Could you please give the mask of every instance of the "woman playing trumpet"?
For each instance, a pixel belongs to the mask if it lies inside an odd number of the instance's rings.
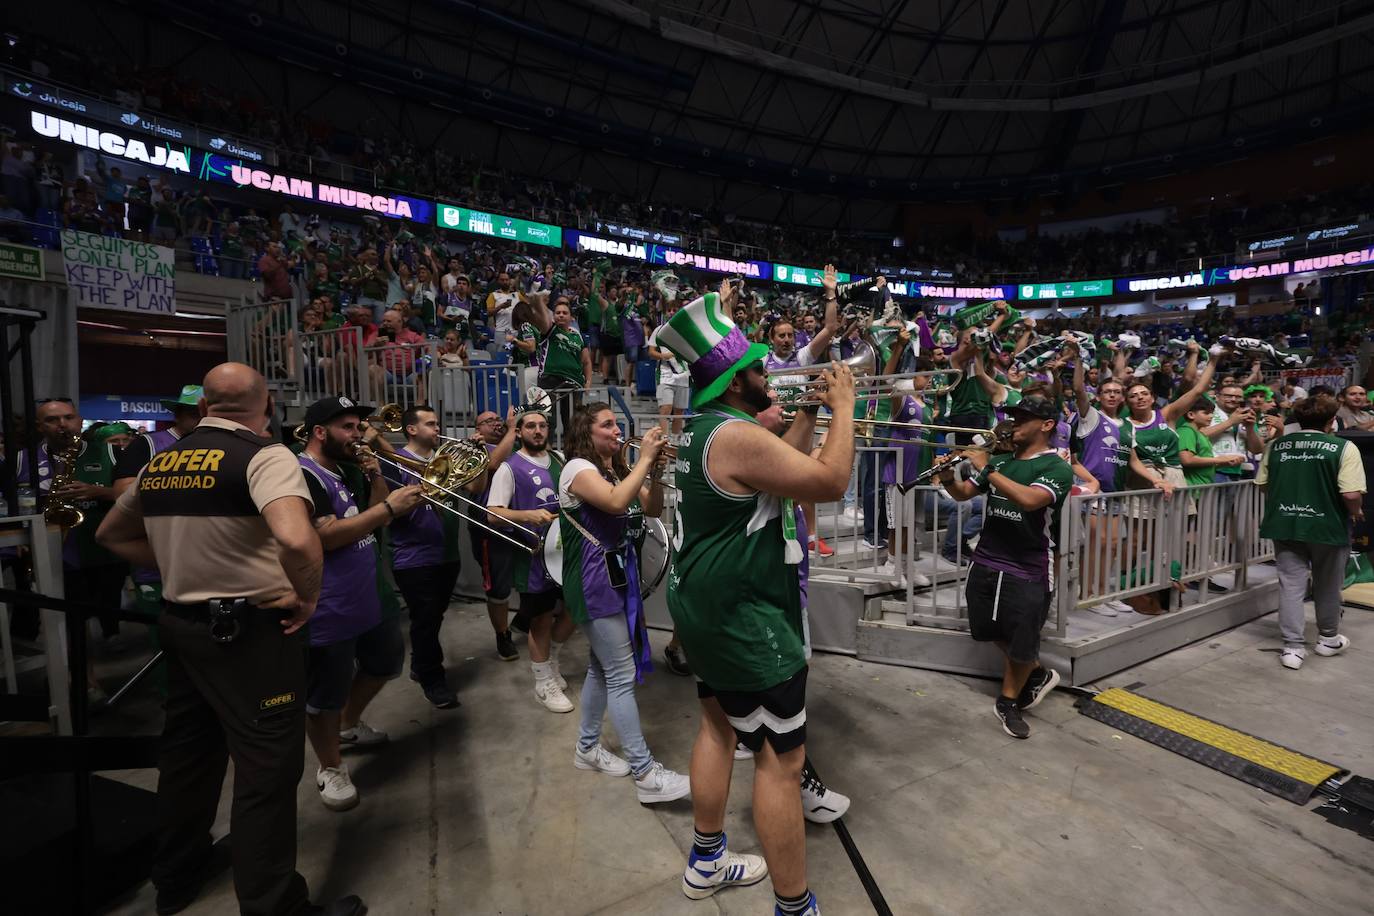
[[[655,475],[664,441],[662,430],[653,426],[642,439],[639,458],[632,469],[622,459],[620,430],[608,403],[592,403],[581,408],[573,417],[566,450],[567,460],[559,479],[560,532],[563,546],[564,598],[568,610],[588,639],[590,658],[581,696],[581,728],[574,759],[575,766],[616,776],[633,774],[640,803],[670,802],[690,792],[689,779],[655,761],[642,734],[634,687],[652,667],[637,574],[638,564],[629,522],[636,503],[646,515],[657,516],[663,508],[663,489]],[[614,755],[600,744],[602,720],[608,708],[629,762]]]

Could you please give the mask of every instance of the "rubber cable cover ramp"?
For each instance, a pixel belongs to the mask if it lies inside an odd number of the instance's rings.
[[[1120,688],[1111,688],[1079,703],[1080,712],[1119,730],[1143,739],[1298,804],[1305,804],[1316,789],[1326,780],[1346,776],[1349,772],[1336,766]]]

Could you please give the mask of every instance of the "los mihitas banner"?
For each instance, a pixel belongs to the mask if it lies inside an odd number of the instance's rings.
[[[77,306],[171,315],[175,313],[175,274],[174,251],[170,248],[75,230],[63,230],[61,234],[65,275],[72,302]]]

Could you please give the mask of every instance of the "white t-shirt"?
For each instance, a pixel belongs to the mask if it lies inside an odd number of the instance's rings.
[[[514,292],[495,291],[489,294],[489,315],[495,334],[495,340],[499,343],[505,343],[505,333],[512,331],[513,326],[512,321],[514,310],[514,305],[519,303],[520,295]],[[507,305],[499,311],[496,311],[496,305]],[[490,313],[494,313],[494,318]]]
[[[590,471],[598,476],[603,477],[601,473],[593,463],[586,459],[580,458],[574,458],[565,464],[560,474],[558,495],[560,507],[567,509],[575,509],[582,504],[581,500],[570,492],[570,487],[575,478],[586,471]]]
[[[687,386],[689,373],[686,368],[677,357],[673,356],[669,360],[657,362],[658,373],[657,384],[664,385]],[[659,343],[659,334],[667,325],[663,325],[653,331],[649,339],[649,345],[658,349],[666,351],[666,347]]]
[[[487,506],[508,507],[514,494],[515,480],[508,460],[500,464],[492,475],[488,495]],[[551,464],[551,456],[547,451],[541,456],[533,456],[521,451],[521,457],[543,468],[549,468]]]
[[[1245,423],[1239,423],[1212,439],[1212,449],[1215,456],[1245,455],[1247,451],[1246,444]],[[1229,417],[1229,413],[1216,406],[1212,417],[1211,426],[1226,422]]]

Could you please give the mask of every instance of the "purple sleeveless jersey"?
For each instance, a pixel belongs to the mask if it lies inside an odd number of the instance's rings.
[[[377,625],[381,619],[380,598],[377,585],[375,535],[369,530],[362,539],[324,553],[321,595],[309,624],[311,646],[329,645],[353,638]],[[350,491],[341,478],[318,464],[305,454],[300,454],[299,461],[305,473],[312,476],[329,495],[329,509],[340,520],[356,516],[359,510]],[[316,515],[321,514],[321,507],[316,506]]]
[[[1123,474],[1129,460],[1129,449],[1122,446],[1122,426],[1125,421],[1111,418],[1097,409],[1098,422],[1091,432],[1081,437],[1080,462],[1100,484],[1101,492],[1114,492],[1118,490],[1118,480]]]
[[[558,475],[561,463],[551,456],[550,467],[542,467],[516,450],[507,461],[513,477],[514,485],[509,508],[522,511],[542,509],[558,513]],[[526,558],[522,551],[516,553],[517,579],[522,572],[524,577],[522,592],[542,593],[558,586],[548,575],[542,550]]]

